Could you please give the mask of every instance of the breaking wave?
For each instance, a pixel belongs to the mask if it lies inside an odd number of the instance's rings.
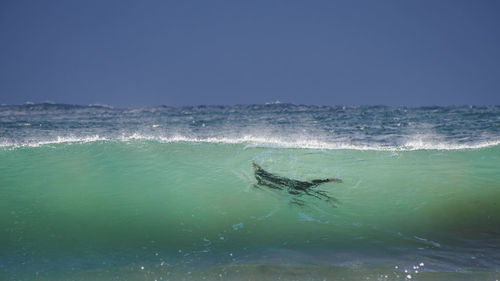
[[[82,137],[70,136],[59,136],[55,138],[43,140],[32,140],[20,142],[9,142],[5,141],[0,143],[0,147],[7,148],[37,147],[58,144],[67,144],[97,142],[106,142],[119,141],[123,142],[138,141],[153,141],[163,143],[173,143],[177,142],[198,143],[229,144],[243,144],[247,148],[257,147],[280,148],[313,149],[326,150],[369,150],[392,151],[433,150],[455,150],[478,149],[496,146],[500,144],[500,140],[479,141],[474,143],[451,143],[423,140],[421,136],[411,137],[404,144],[396,146],[392,145],[368,144],[354,144],[347,142],[326,142],[309,138],[292,140],[278,137],[263,137],[248,135],[240,137],[192,137],[180,135],[168,136],[156,136],[136,134],[108,137],[97,135],[86,136]]]

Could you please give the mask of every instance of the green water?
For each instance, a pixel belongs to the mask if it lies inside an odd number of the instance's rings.
[[[223,278],[232,279],[284,277],[314,280],[327,277],[405,279],[402,269],[425,261],[427,272],[422,268],[421,279],[473,277],[479,279],[497,278],[500,256],[500,146],[461,150],[423,150],[407,151],[283,149],[248,147],[243,144],[180,143],[161,143],[153,141],[99,141],[87,143],[61,144],[0,150],[0,268],[7,279],[76,279],[165,280],[167,271],[177,279]],[[299,197],[306,203],[302,206],[293,203],[295,195],[257,186],[250,164],[254,161],[272,173],[301,180],[330,177],[342,178],[343,183],[327,183],[317,187],[338,200],[332,203],[305,196]],[[456,270],[464,274],[453,275]]]

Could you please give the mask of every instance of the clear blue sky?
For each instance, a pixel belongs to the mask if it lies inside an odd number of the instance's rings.
[[[0,104],[19,104],[27,101],[84,104],[100,103],[123,107],[155,105],[243,104],[277,101],[300,104],[341,105],[372,104],[417,106],[426,105],[500,104],[500,1],[420,0],[374,1],[154,1],[71,1],[30,1],[6,0],[0,2]]]

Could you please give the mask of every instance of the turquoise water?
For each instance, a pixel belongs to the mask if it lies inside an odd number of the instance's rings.
[[[500,177],[499,108],[421,108],[417,109],[371,108],[327,108],[290,106],[167,108],[133,110],[55,105],[28,105],[17,107],[3,107],[1,112],[0,187],[0,279],[13,280],[359,280],[495,280],[500,278]],[[329,182],[317,187],[336,199],[333,203],[258,186],[251,167],[252,162],[277,175],[299,180],[333,177],[342,179],[343,183]],[[293,204],[296,199],[303,200],[303,205]]]

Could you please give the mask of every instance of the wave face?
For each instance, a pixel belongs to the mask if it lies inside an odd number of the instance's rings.
[[[10,280],[201,280],[205,279],[248,280],[358,280],[362,279],[401,280],[412,278],[417,280],[454,279],[494,280],[499,278],[500,246],[500,109],[496,107],[472,108],[467,107],[402,109],[383,107],[314,107],[289,105],[127,109],[42,104],[0,107],[0,273],[0,277]],[[304,181],[332,177],[341,178],[343,183],[329,182],[316,187],[336,199],[330,202],[257,185],[251,165],[254,161],[273,174]]]

